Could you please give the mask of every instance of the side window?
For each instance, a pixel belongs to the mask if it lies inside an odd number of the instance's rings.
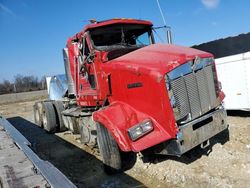
[[[136,42],[137,45],[149,45],[150,43],[149,37],[149,33],[147,32],[146,32],[142,34],[137,37]]]
[[[88,75],[88,70],[86,69],[88,69],[86,65],[86,59],[90,52],[86,41],[86,38],[83,38],[82,41],[79,46],[80,46],[80,51],[81,55],[79,57],[80,67],[81,65],[80,69],[80,73],[85,77],[89,76]]]
[[[89,55],[90,51],[87,43],[86,38],[82,39],[85,41],[83,41],[84,47],[84,55],[87,56]]]
[[[81,72],[84,76],[86,80],[87,79],[89,83],[91,88],[94,89],[96,88],[95,77],[92,69],[92,65],[87,62],[90,60],[90,51],[86,38],[83,38],[83,42],[82,40],[83,46],[82,53],[83,59],[83,63],[82,65]]]

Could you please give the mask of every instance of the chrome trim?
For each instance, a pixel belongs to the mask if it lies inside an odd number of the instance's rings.
[[[65,72],[68,84],[68,91],[69,95],[76,95],[76,91],[73,79],[71,73],[70,68],[70,64],[68,54],[68,48],[64,48],[63,50],[63,54],[64,62]]]
[[[186,75],[199,70],[203,68],[212,64],[213,64],[214,61],[212,57],[208,58],[199,58],[197,55],[195,60],[191,60],[187,62],[186,63],[179,66],[173,70],[168,73],[167,74],[169,78],[169,81],[171,81],[178,78]]]
[[[184,120],[179,123],[181,124],[185,124],[192,120],[191,113],[188,113],[187,118]]]
[[[221,108],[217,110],[201,117],[180,127],[179,131],[182,132],[184,144],[180,147],[182,147],[182,151],[185,152],[200,144],[209,139],[220,132],[228,128],[228,125],[226,121],[226,116],[227,118],[226,112],[224,108]],[[194,125],[203,121],[204,121],[212,116],[213,120],[213,121],[207,124],[206,124],[199,128],[195,130],[193,130],[193,125]]]
[[[180,156],[186,152],[210,139],[211,138],[217,134],[229,128],[226,119],[227,115],[225,110],[223,106],[222,105],[214,111],[210,113],[192,121],[186,124],[179,127],[179,131],[177,135],[181,135],[176,138],[176,139],[168,141],[164,143],[164,148],[161,150],[155,153],[171,155]],[[193,128],[194,125],[197,125],[197,123],[202,123],[204,122],[211,117],[212,121],[205,124],[196,129]]]
[[[65,96],[68,89],[68,87],[66,75],[62,75],[57,75],[50,77],[50,81],[47,84],[49,99],[52,100],[63,100],[64,96]]]
[[[171,106],[173,110],[175,118],[178,124],[183,124],[188,122],[206,113],[220,104],[220,101],[217,95],[216,88],[217,81],[214,75],[214,63],[213,58],[201,58],[197,56],[194,60],[189,61],[186,63],[179,66],[164,76],[167,89]]]

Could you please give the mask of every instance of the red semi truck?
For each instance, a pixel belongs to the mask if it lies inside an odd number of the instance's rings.
[[[216,70],[213,55],[209,53],[194,49],[170,44],[155,44],[153,33],[153,24],[149,21],[130,19],[112,19],[99,22],[94,22],[86,26],[83,30],[67,40],[67,44],[63,51],[68,89],[62,100],[50,100],[39,102],[34,105],[35,122],[49,132],[70,130],[76,134],[80,134],[82,143],[98,147],[104,164],[105,170],[110,173],[119,171],[123,168],[123,164],[131,153],[143,152],[149,148],[154,153],[180,156],[184,153],[199,145],[204,148],[209,144],[209,139],[219,133],[229,128],[226,119],[226,112],[223,107],[222,103],[224,96],[217,78]]]

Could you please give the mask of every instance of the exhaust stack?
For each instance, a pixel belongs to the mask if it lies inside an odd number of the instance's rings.
[[[170,27],[169,29],[168,27],[166,33],[167,31],[167,38],[168,44],[172,44],[172,35]]]
[[[76,92],[74,84],[70,71],[70,65],[68,57],[68,49],[66,48],[64,48],[63,51],[64,64],[65,68],[65,72],[68,84],[68,94],[70,98],[74,97],[76,96]]]

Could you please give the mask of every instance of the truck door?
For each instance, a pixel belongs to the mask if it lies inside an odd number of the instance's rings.
[[[78,95],[77,97],[80,104],[81,105],[91,106],[95,106],[96,105],[97,87],[97,82],[94,61],[94,56],[92,48],[91,50],[90,42],[88,39],[87,35],[84,35],[82,39],[79,43],[79,55],[77,61],[79,66],[78,73]]]

